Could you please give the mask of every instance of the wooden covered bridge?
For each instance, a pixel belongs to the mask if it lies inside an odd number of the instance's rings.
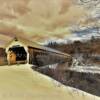
[[[38,66],[43,66],[57,63],[72,62],[72,58],[69,54],[63,53],[59,51],[46,47],[31,41],[26,39],[18,38],[14,38],[14,39],[4,46],[4,48],[6,52],[6,55],[8,56],[6,56],[8,64],[17,64],[24,63],[24,64],[26,63]]]

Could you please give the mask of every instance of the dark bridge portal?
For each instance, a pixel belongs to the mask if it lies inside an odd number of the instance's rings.
[[[19,62],[17,61],[22,62],[26,62],[27,58],[27,54],[24,48],[25,47],[19,46],[15,46],[11,48],[9,48],[9,51],[12,51],[16,56],[16,61]]]

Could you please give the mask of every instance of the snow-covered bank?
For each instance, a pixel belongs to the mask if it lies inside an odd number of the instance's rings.
[[[87,66],[75,66],[67,69],[70,70],[78,72],[91,73],[96,74],[100,74],[100,67],[98,66],[89,66],[85,65]]]

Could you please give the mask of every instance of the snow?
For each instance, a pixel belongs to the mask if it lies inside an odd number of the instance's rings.
[[[24,65],[19,65],[5,66],[1,66],[0,69],[0,100],[52,100],[74,100],[100,100],[100,98],[98,97],[87,93],[74,88],[69,87],[65,86],[49,77],[41,74],[31,69],[31,65],[27,65],[23,64]]]
[[[70,70],[78,72],[91,73],[96,74],[100,74],[100,66],[91,66],[83,65],[85,66],[80,66],[76,65],[78,66],[74,66],[67,69]]]

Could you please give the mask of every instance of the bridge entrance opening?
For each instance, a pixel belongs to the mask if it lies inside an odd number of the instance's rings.
[[[9,49],[7,55],[8,64],[12,64],[21,63],[23,64],[27,62],[27,53],[24,48],[25,47],[21,46],[17,45],[19,46],[14,46],[10,48]]]

